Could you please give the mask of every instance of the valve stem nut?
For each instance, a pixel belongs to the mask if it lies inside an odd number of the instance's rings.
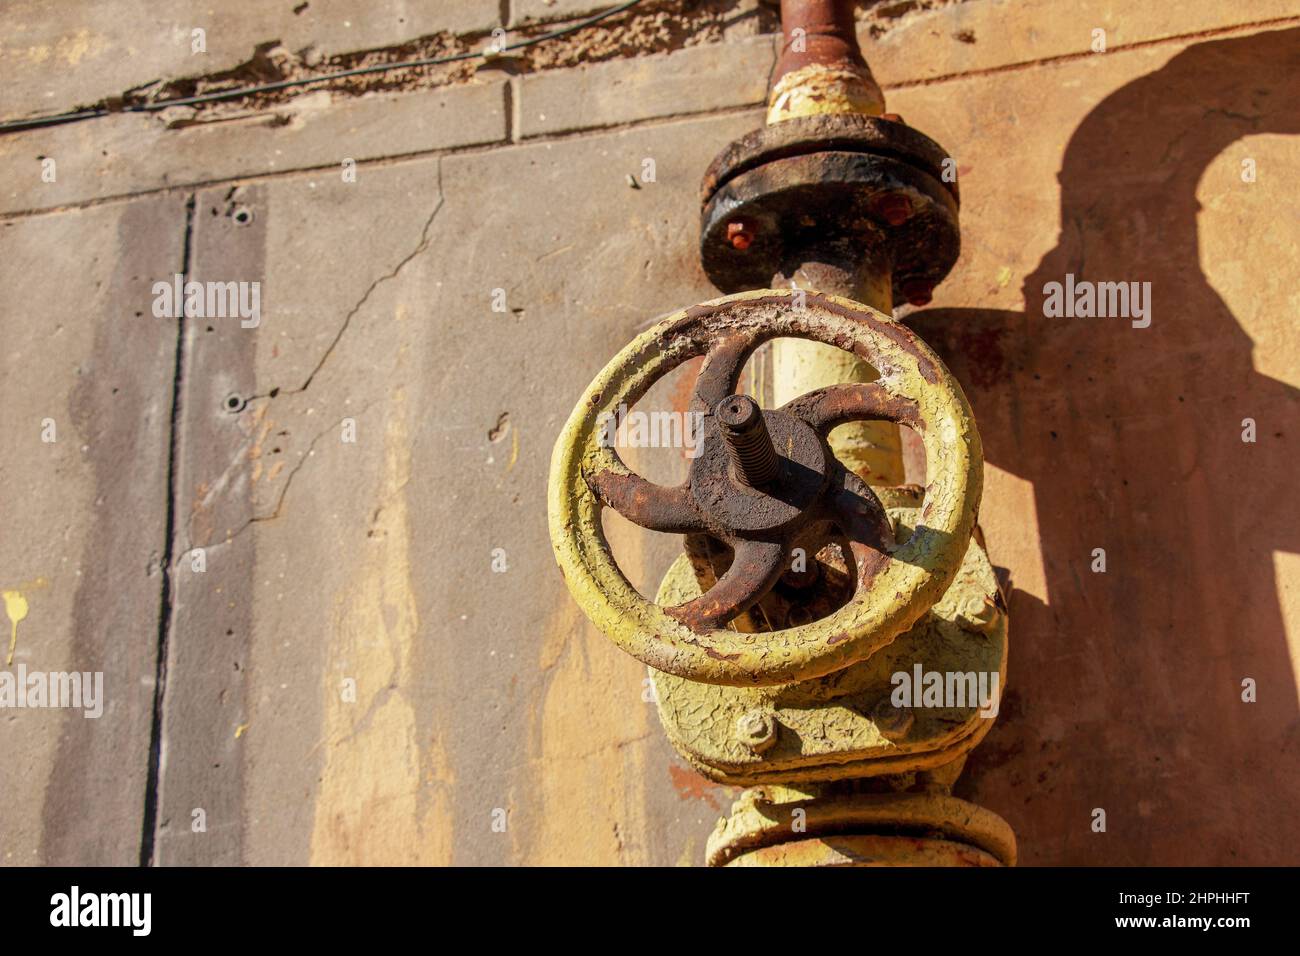
[[[994,627],[1000,611],[993,598],[987,595],[980,597],[969,597],[962,605],[958,611],[956,618],[958,623],[971,630],[982,632],[990,632]]]
[[[766,711],[755,709],[742,714],[737,720],[736,733],[738,740],[753,753],[763,753],[775,744],[777,733],[777,726],[774,716]]]

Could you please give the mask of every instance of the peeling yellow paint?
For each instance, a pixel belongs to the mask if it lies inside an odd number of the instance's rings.
[[[6,662],[6,666],[12,665],[14,653],[16,649],[18,624],[28,616],[29,606],[25,597],[18,590],[4,590],[2,594],[6,613],[11,623],[11,634]]]
[[[512,446],[511,452],[506,469],[507,474],[512,469],[517,462],[519,453],[519,441],[517,428],[511,428]]]
[[[884,98],[877,84],[865,68],[857,67],[850,68],[814,63],[788,73],[775,84],[770,92],[766,124],[771,125],[798,117],[834,114],[880,115],[884,109]]]
[[[539,865],[639,865],[653,863],[645,839],[648,828],[646,804],[646,746],[659,733],[652,703],[642,701],[644,669],[627,655],[612,653],[607,642],[571,602],[565,600],[546,620],[539,665],[548,676],[541,705],[534,710],[528,739],[537,804],[527,808],[529,837],[521,863]],[[609,532],[630,575],[639,576],[641,557],[636,529],[628,522],[611,523]]]
[[[549,524],[556,558],[575,600],[596,626],[621,648],[654,669],[689,679],[729,685],[772,685],[819,677],[866,658],[912,626],[946,590],[959,568],[974,525],[983,481],[982,447],[970,408],[956,380],[922,341],[882,313],[847,299],[813,292],[796,308],[793,290],[756,290],[715,299],[669,316],[624,347],[587,388],[555,444],[548,490]],[[599,531],[603,505],[584,476],[601,471],[624,474],[627,466],[599,440],[599,416],[640,399],[657,379],[686,360],[703,353],[722,333],[746,335],[753,346],[785,335],[842,345],[881,373],[877,385],[888,395],[914,402],[926,458],[925,523],[908,540],[890,551],[890,559],[840,610],[809,624],[784,628],[769,642],[756,645],[748,634],[723,628],[693,631],[633,589]]]
[[[868,840],[901,838],[885,858],[900,865],[964,865],[962,858],[970,853],[990,856],[981,865],[1015,865],[1017,854],[1015,835],[1008,823],[992,811],[944,793],[887,793],[831,794],[774,789],[775,793],[751,790],[744,792],[707,841],[708,865],[763,865],[770,866],[821,865],[816,857],[808,858],[798,851],[802,842],[835,834]],[[791,821],[800,818],[804,829],[795,830]],[[780,847],[796,851],[793,857],[781,852]],[[796,807],[804,811],[802,818],[793,815]]]
[[[405,490],[411,468],[405,391],[398,388],[390,405],[384,431],[384,471],[374,497],[386,503],[375,519],[378,531],[361,557],[353,581],[338,594],[328,653],[323,698],[324,754],[315,806],[309,861],[314,865],[443,865],[450,862],[452,849],[448,797],[453,782],[446,757],[437,741],[419,740],[415,709],[407,695],[415,675],[414,644],[419,628],[410,567],[410,528]],[[347,678],[355,682],[352,694],[341,693],[340,686]]]

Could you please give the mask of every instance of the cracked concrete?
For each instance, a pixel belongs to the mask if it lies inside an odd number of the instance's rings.
[[[484,50],[502,24],[485,8],[463,17],[393,17],[385,45],[339,47],[383,35],[374,28],[354,32],[349,19],[337,30],[339,15],[317,14],[309,5],[308,19],[272,17],[255,33],[260,18],[246,17],[235,33],[207,25],[207,18],[198,17],[195,27],[172,26],[169,53],[181,75],[137,80],[88,100],[71,91],[46,90],[38,109],[36,92],[20,84],[0,100],[0,112],[7,120],[35,112],[38,116],[69,109],[119,110],[125,107],[208,95],[267,84],[302,81],[330,74],[419,60],[434,60]],[[487,62],[481,58],[354,75],[329,83],[334,97],[401,90],[408,91],[465,82],[484,68],[513,75],[666,52],[719,41],[743,25],[747,36],[776,29],[776,15],[755,0],[644,0],[639,5],[591,30],[570,33],[542,44],[509,50]],[[82,30],[73,37],[23,48],[12,38],[3,50],[3,58],[16,62],[45,62],[57,55],[75,65],[120,53],[129,25],[120,21],[104,33]],[[174,107],[166,122],[173,127],[264,110],[304,94],[305,87],[295,86],[234,99]],[[538,23],[526,17],[512,17],[505,42],[510,45],[528,43],[616,5],[613,1],[565,20]],[[21,35],[22,10],[6,10],[10,35]],[[242,40],[248,57],[231,64],[231,53]],[[382,8],[357,21],[383,21],[388,11]],[[205,30],[199,41],[190,36],[194,28]],[[205,50],[185,50],[201,41]],[[209,31],[215,48],[206,50]]]
[[[264,395],[253,396],[249,399],[274,398],[282,391],[292,394],[305,392],[310,386],[346,333],[353,318],[364,306],[378,286],[397,277],[408,263],[427,249],[430,241],[430,231],[446,200],[442,190],[442,163],[440,158],[437,163],[437,184],[438,200],[422,227],[419,240],[413,249],[389,271],[376,278],[366,289],[360,298],[348,311],[340,325],[337,333],[320,359],[300,386],[285,391],[276,386]]]

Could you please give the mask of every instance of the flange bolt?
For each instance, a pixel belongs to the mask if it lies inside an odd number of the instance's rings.
[[[918,277],[905,280],[901,283],[901,290],[910,305],[919,307],[929,304],[932,299],[933,286],[928,279]]]
[[[872,205],[874,213],[892,227],[898,227],[910,219],[913,213],[912,203],[908,197],[900,193],[887,193],[878,197]]]
[[[736,729],[737,737],[742,744],[755,753],[761,753],[769,749],[776,742],[777,727],[773,714],[760,710],[751,710],[741,715],[737,720]]]
[[[754,238],[752,230],[746,222],[730,222],[727,227],[727,238],[732,247],[739,251],[743,251],[749,248]]]

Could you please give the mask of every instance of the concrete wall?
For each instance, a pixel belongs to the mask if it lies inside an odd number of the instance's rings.
[[[732,793],[693,774],[666,744],[637,666],[585,622],[555,570],[545,527],[545,477],[554,436],[588,381],[627,339],[663,313],[713,296],[695,252],[699,176],[721,146],[755,126],[775,47],[770,16],[752,3],[661,4],[491,65],[406,71],[400,83],[299,91],[259,102],[101,118],[0,136],[0,572],[17,668],[104,672],[103,717],[25,708],[0,715],[0,859],[7,863],[462,863],[693,864]],[[1300,634],[1300,532],[1293,477],[1300,406],[1295,160],[1300,121],[1300,9],[1281,0],[1203,0],[1173,8],[1131,0],[880,4],[861,13],[866,52],[893,108],[956,156],[962,180],[963,257],[928,309],[905,316],[946,359],[976,407],[989,465],[981,524],[1011,593],[1012,647],[1003,713],[957,788],[1014,825],[1025,864],[1295,863]],[[602,5],[579,1],[238,3],[220,12],[128,1],[80,5],[8,4],[0,13],[7,120],[165,90],[216,88],[257,75],[483,47],[504,14],[513,40]],[[153,284],[183,271],[200,280],[261,282],[261,321],[155,317]],[[1152,323],[1044,317],[1044,286],[1076,279],[1151,282]],[[639,587],[652,589],[675,544],[611,523],[621,562]],[[208,51],[196,69],[190,30],[205,27]],[[1258,702],[1242,702],[1242,679],[1257,681]],[[1107,833],[1090,829],[1096,807],[1107,809]],[[652,158],[656,181],[628,185]]]

